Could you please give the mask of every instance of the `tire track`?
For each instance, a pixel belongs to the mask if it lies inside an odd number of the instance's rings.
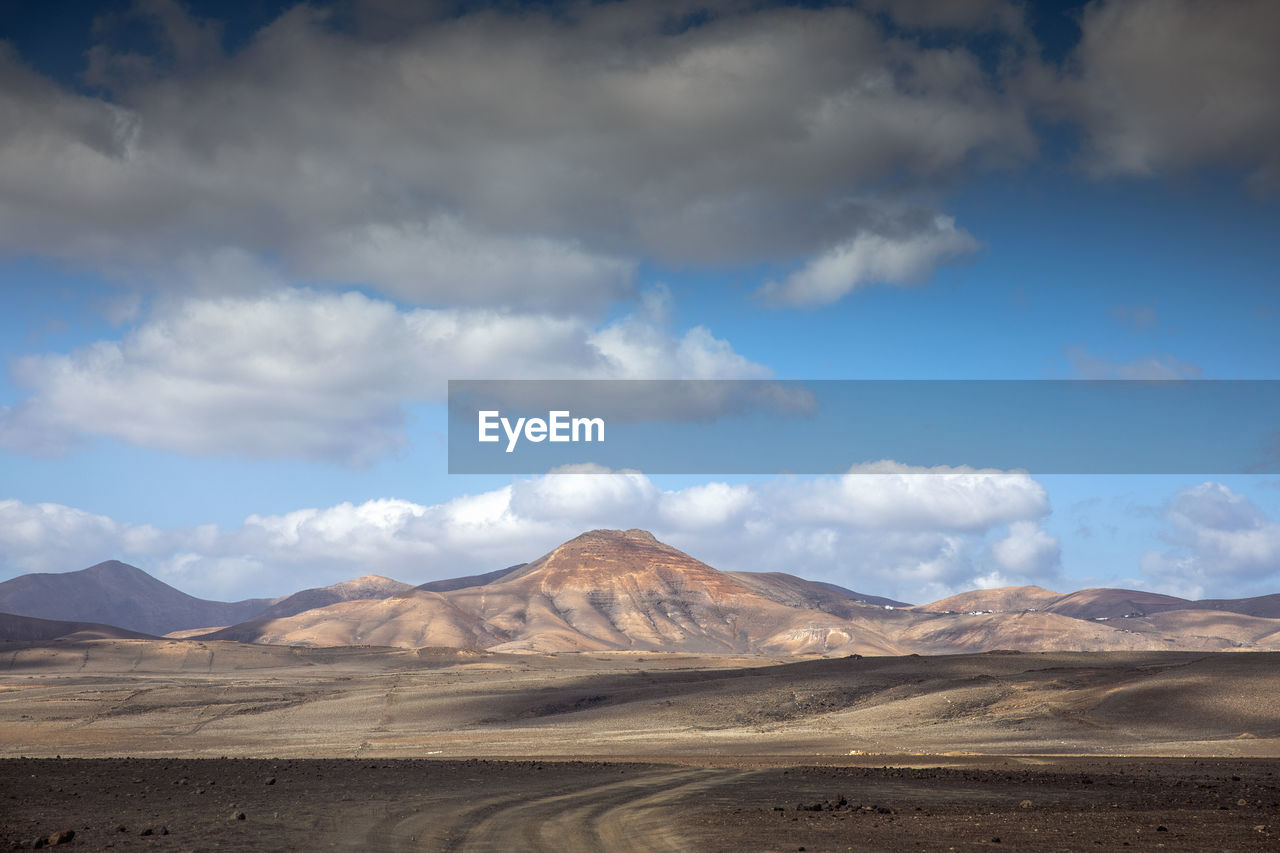
[[[625,779],[603,785],[587,780],[568,790],[561,784],[539,792],[465,799],[447,795],[424,801],[419,808],[361,839],[368,847],[388,850],[447,851],[454,853],[505,853],[516,850],[538,853],[593,853],[602,849],[624,853],[664,853],[691,849],[670,820],[670,810],[687,798],[739,780],[756,772],[721,768],[663,768],[632,773]]]

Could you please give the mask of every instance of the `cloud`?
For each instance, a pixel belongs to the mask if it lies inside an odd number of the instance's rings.
[[[889,235],[865,231],[817,256],[781,282],[768,282],[759,293],[768,301],[795,306],[811,306],[835,302],[855,289],[873,283],[908,284],[922,280],[942,263],[976,251],[979,244],[970,234],[956,227],[952,217],[936,216],[927,224],[915,230]]]
[[[136,445],[196,454],[231,453],[251,457],[291,457],[362,465],[401,448],[406,404],[443,400],[447,378],[759,378],[769,373],[699,325],[677,335],[651,315],[628,316],[598,328],[576,317],[482,309],[405,309],[358,293],[284,289],[250,296],[192,297],[170,302],[119,340],[100,341],[66,354],[30,356],[14,362],[15,380],[32,390],[26,401],[0,413],[0,443],[21,450],[58,451],[82,435],[105,435]]]
[[[12,499],[0,499],[0,566],[25,572],[51,572],[82,568],[109,558],[117,553],[146,556],[162,553],[173,544],[167,536],[149,525],[129,525],[101,515],[53,503],[28,504]]]
[[[167,531],[128,527],[66,507],[34,507],[11,501],[0,504],[0,544],[6,568],[75,568],[113,556],[136,561],[167,581],[196,594],[229,597],[276,594],[374,572],[414,582],[486,571],[530,560],[587,529],[643,527],[707,563],[725,570],[782,571],[907,600],[930,600],[971,587],[994,572],[1007,572],[1029,582],[1054,576],[1056,543],[1038,527],[1049,511],[1043,488],[1027,475],[965,469],[923,469],[881,462],[872,474],[861,468],[837,477],[773,480],[752,484],[703,483],[665,490],[643,475],[582,466],[429,506],[393,498],[249,517],[237,528],[210,526]],[[61,550],[48,548],[55,542],[69,543]]]
[[[1086,129],[1089,165],[1100,174],[1149,175],[1201,166],[1227,166],[1246,170],[1249,182],[1258,190],[1274,190],[1280,180],[1280,104],[1274,94],[1280,83],[1280,56],[1274,48],[1280,40],[1280,7],[1269,0],[1232,0],[1223,3],[1200,0],[1138,0],[1134,2],[1100,2],[1087,5],[1081,18],[1082,39],[1072,58],[1077,72],[1067,80],[1065,91],[1072,113]]]
[[[1272,591],[1280,573],[1280,523],[1271,519],[1246,497],[1217,482],[1207,482],[1179,491],[1163,510],[1169,529],[1167,536],[1173,548],[1166,551],[1148,551],[1142,557],[1143,574],[1159,586],[1190,597],[1230,597],[1234,590],[1244,590],[1246,595]]]
[[[995,562],[1003,571],[1001,575],[1008,585],[1011,578],[1027,579],[1052,577],[1056,575],[1061,565],[1061,555],[1060,544],[1057,538],[1049,534],[1032,521],[1018,521],[1010,524],[1008,535],[992,544],[991,552]]]
[[[114,50],[108,40],[90,50],[89,82],[110,91],[110,98],[79,94],[31,71],[11,49],[0,54],[0,113],[12,116],[0,133],[0,249],[76,259],[161,285],[183,281],[169,274],[177,259],[234,250],[277,258],[289,280],[369,285],[414,303],[599,308],[628,289],[637,257],[671,264],[776,262],[844,246],[856,260],[838,278],[851,288],[865,276],[914,276],[966,249],[969,237],[943,219],[910,233],[887,233],[878,222],[907,206],[935,217],[933,196],[961,173],[1030,156],[1036,144],[1021,99],[1006,85],[1019,71],[1014,59],[991,71],[964,46],[891,35],[877,17],[844,7],[810,9],[712,3],[692,26],[669,4],[580,4],[549,11],[486,9],[453,16],[380,13],[366,3],[348,21],[306,4],[287,10],[230,56],[217,51],[216,25],[186,17],[174,3],[151,2],[138,7],[164,46],[151,57]]]
[[[1115,362],[1093,355],[1081,347],[1071,347],[1065,353],[1074,376],[1083,379],[1158,380],[1184,380],[1201,378],[1202,372],[1200,366],[1194,363],[1182,361],[1172,355],[1155,353],[1125,362]]]

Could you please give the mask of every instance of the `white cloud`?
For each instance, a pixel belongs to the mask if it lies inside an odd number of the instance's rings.
[[[1023,579],[1054,577],[1061,565],[1060,543],[1057,538],[1049,534],[1035,523],[1028,521],[1018,521],[1011,524],[1007,536],[992,543],[991,550],[994,561],[1003,570],[999,575],[1006,586],[1010,578],[1016,578],[1018,583]]]
[[[915,275],[964,245],[942,228],[908,251],[927,260],[893,259],[899,237],[874,236],[885,211],[922,204],[961,171],[1029,156],[1035,144],[1023,104],[1007,84],[1019,73],[1014,59],[989,72],[969,49],[890,35],[874,16],[841,7],[815,9],[712,5],[698,26],[674,27],[681,14],[662,3],[576,4],[557,13],[488,11],[450,16],[378,12],[364,3],[345,28],[320,9],[299,4],[254,35],[233,55],[218,55],[216,28],[184,17],[172,2],[138,7],[160,20],[174,63],[118,53],[105,43],[90,51],[90,79],[111,91],[111,98],[79,95],[26,68],[10,48],[0,58],[0,145],[0,248],[83,260],[171,284],[174,259],[234,250],[277,258],[291,280],[370,284],[406,300],[558,309],[605,304],[628,287],[636,257],[668,262],[749,264],[805,256],[846,239],[889,240],[889,246],[858,249],[857,275]],[[931,25],[973,24],[965,13]]]
[[[0,565],[25,572],[44,572],[83,568],[122,553],[149,555],[160,553],[172,545],[164,534],[149,525],[131,525],[118,522],[108,517],[53,503],[28,504],[12,499],[0,499]]]
[[[794,306],[820,305],[835,302],[855,289],[874,283],[909,284],[922,280],[941,264],[978,250],[978,243],[968,232],[957,228],[952,217],[936,216],[929,223],[903,233],[885,234],[863,231],[812,259],[782,282],[769,282],[759,291],[766,300]]]
[[[1280,574],[1280,523],[1271,519],[1246,497],[1218,482],[1207,482],[1179,491],[1165,508],[1165,518],[1170,527],[1168,537],[1174,548],[1166,551],[1149,551],[1142,556],[1143,574],[1159,588],[1194,597],[1231,597],[1231,590],[1244,590],[1244,595],[1271,592]]]
[[[233,453],[254,457],[298,457],[362,464],[385,455],[403,444],[404,406],[410,401],[443,399],[447,378],[759,378],[769,373],[699,326],[677,335],[647,315],[631,316],[597,328],[579,318],[477,309],[398,309],[395,305],[359,294],[288,289],[255,295],[216,298],[194,297],[167,302],[155,315],[117,341],[102,341],[65,354],[25,357],[14,364],[15,377],[32,395],[14,409],[0,412],[0,443],[25,449],[54,450],[81,434],[110,436],[136,445],[196,453]]]
[[[798,520],[815,520],[872,529],[978,531],[1024,519],[1042,517],[1049,512],[1048,496],[1042,486],[1027,474],[963,466],[927,468],[885,461],[853,466],[844,477],[823,478],[782,486],[789,499],[782,503],[786,517]]]
[[[1072,61],[1079,72],[1068,81],[1065,90],[1073,111],[1087,130],[1091,165],[1097,172],[1145,175],[1203,165],[1224,165],[1246,169],[1258,190],[1274,189],[1280,181],[1280,104],[1274,94],[1280,82],[1280,7],[1270,0],[1230,0],[1224,3],[1201,0],[1137,0],[1133,2],[1100,2],[1087,5],[1081,21],[1083,35]]]
[[[237,529],[209,526],[173,531],[136,530],[65,507],[41,509],[10,501],[0,507],[14,523],[5,527],[5,566],[73,569],[112,556],[135,561],[189,592],[226,598],[279,594],[373,572],[415,582],[487,571],[531,559],[587,529],[642,527],[715,567],[728,570],[781,571],[908,600],[931,600],[972,586],[993,572],[1011,572],[1032,582],[1053,576],[1050,540],[1036,524],[1049,512],[1041,487],[1025,475],[945,469],[937,473],[886,464],[897,473],[853,473],[836,477],[772,480],[755,484],[702,483],[665,491],[639,473],[603,473],[592,467],[570,469],[430,506],[389,499],[249,517]],[[73,550],[48,550],[48,544],[61,539],[77,543]]]

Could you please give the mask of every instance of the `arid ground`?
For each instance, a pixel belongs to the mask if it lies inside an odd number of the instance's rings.
[[[1260,653],[1128,652],[789,659],[652,653],[521,654],[366,648],[306,649],[202,641],[74,640],[0,646],[0,847],[74,831],[69,849],[280,850],[309,849],[520,850],[923,850],[1276,849],[1280,816],[1280,655]]]

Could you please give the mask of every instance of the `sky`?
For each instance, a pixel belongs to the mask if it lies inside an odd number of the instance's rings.
[[[825,3],[442,3],[123,0],[95,4],[56,0],[0,6],[0,578],[123,559],[192,594],[221,599],[280,595],[373,572],[416,583],[527,562],[586,529],[642,527],[719,569],[791,573],[916,603],[970,588],[1032,583],[1059,590],[1118,585],[1193,597],[1235,597],[1280,591],[1280,477],[1260,475],[1041,475],[853,457],[837,476],[652,475],[584,469],[521,477],[448,474],[444,399],[448,379],[1280,379],[1280,7],[1268,0],[1017,3],[997,0]]]

